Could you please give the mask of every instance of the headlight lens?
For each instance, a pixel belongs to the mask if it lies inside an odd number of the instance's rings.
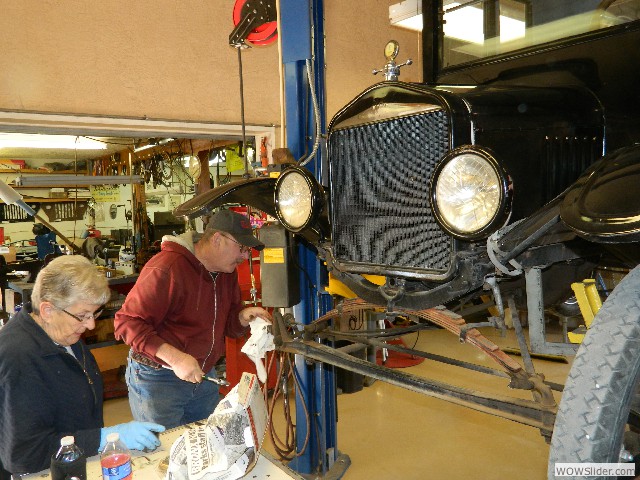
[[[463,151],[458,153],[454,151],[438,170],[434,179],[435,188],[432,188],[432,198],[435,203],[436,214],[438,218],[451,233],[466,239],[471,239],[487,231],[487,227],[496,223],[496,220],[502,217],[501,213],[505,208],[506,179],[501,175],[495,160],[483,152]]]
[[[275,194],[276,198],[277,212],[280,220],[284,223],[286,227],[292,230],[298,230],[303,228],[310,220],[313,210],[314,195],[310,185],[307,179],[303,174],[296,170],[292,170],[283,173],[277,184]]]

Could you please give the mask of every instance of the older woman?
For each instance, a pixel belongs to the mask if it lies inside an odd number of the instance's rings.
[[[118,431],[122,440],[132,449],[154,448],[160,443],[153,433],[163,431],[163,426],[151,423],[132,422],[103,429],[103,383],[94,357],[80,339],[84,331],[95,328],[95,321],[109,298],[110,292],[106,280],[86,258],[79,256],[62,256],[51,261],[37,276],[32,295],[32,312],[28,313],[24,308],[0,330],[0,467],[14,474],[36,472],[49,467],[51,456],[58,450],[62,436],[73,435],[79,447],[89,456],[96,454],[105,443],[107,433]]]

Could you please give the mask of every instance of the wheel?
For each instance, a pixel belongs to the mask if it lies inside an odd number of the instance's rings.
[[[627,425],[629,419],[634,424],[637,401],[636,397],[640,370],[640,265],[629,273],[612,292],[596,316],[577,353],[567,380],[556,419],[550,449],[548,475],[550,479],[554,478],[554,463],[617,463],[626,461],[621,458],[623,439],[634,435]],[[630,450],[630,444],[625,444],[626,449]],[[634,456],[638,451],[630,451]]]

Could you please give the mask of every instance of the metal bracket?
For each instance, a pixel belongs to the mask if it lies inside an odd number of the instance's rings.
[[[385,284],[380,286],[378,290],[382,297],[386,300],[387,304],[387,311],[389,315],[393,318],[392,312],[394,311],[396,302],[402,298],[405,294],[405,290],[406,280],[399,278],[395,280],[395,285],[392,285],[389,277],[387,277]]]
[[[525,271],[527,302],[530,349],[532,353],[551,355],[575,355],[577,349],[577,345],[555,342],[547,342],[545,335],[545,324],[543,294],[542,283],[542,275],[540,267],[533,267]]]

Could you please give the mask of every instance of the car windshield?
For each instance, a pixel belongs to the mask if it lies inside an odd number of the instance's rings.
[[[444,0],[444,37],[443,68],[446,68],[558,40],[635,21],[640,18],[640,0],[460,0],[456,1]]]

